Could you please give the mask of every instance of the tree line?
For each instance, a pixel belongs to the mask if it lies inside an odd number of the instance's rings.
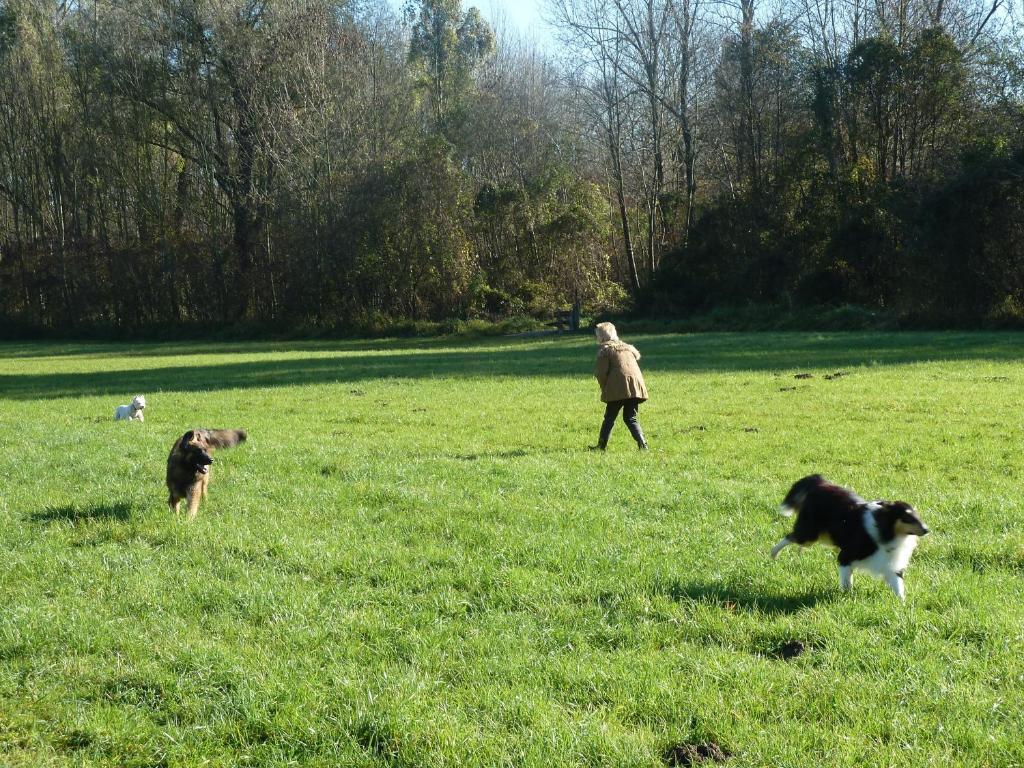
[[[852,303],[939,319],[971,322],[1024,318],[1024,36],[1011,0],[702,0],[546,0],[553,44],[531,43],[456,0],[411,0],[401,7],[374,0],[0,0],[0,318],[32,327],[139,327],[260,322],[282,327],[335,327],[393,320],[545,315],[577,301],[594,311],[626,309],[667,314],[749,303]]]

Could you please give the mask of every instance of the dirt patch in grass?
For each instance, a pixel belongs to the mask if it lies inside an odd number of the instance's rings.
[[[355,740],[362,748],[390,763],[399,757],[399,740],[396,734],[389,724],[372,721],[365,721],[359,724],[355,732]]]
[[[663,760],[667,766],[691,766],[709,762],[714,763],[723,763],[731,757],[731,753],[714,742],[698,743],[683,743],[669,747],[663,754]]]
[[[69,750],[79,750],[86,749],[92,745],[94,741],[93,735],[86,731],[78,729],[73,729],[62,737],[57,742],[62,749]]]
[[[789,640],[779,645],[775,650],[773,655],[783,660],[789,660],[798,656],[806,652],[810,648],[805,643],[799,640]]]

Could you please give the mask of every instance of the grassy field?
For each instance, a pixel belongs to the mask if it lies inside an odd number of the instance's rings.
[[[716,743],[734,766],[1024,766],[1024,503],[1022,495],[1024,336],[1009,334],[800,334],[631,337],[623,334],[641,349],[652,400],[639,413],[653,450],[638,453],[620,421],[607,454],[591,453],[602,411],[591,370],[594,346],[590,337],[474,341],[123,345],[0,344],[0,766],[658,766],[688,761],[682,745]],[[774,512],[791,481],[814,470],[872,497],[897,497],[914,503],[934,533],[922,541],[907,573],[908,602],[900,604],[880,580],[861,574],[850,596],[839,593],[833,554],[822,548],[767,557],[788,524]],[[192,525],[168,513],[162,472],[172,440],[192,426],[246,427],[249,443],[218,454],[209,498]],[[148,398],[146,424],[114,423],[112,409],[139,392]],[[782,649],[796,640],[804,652],[788,659]]]

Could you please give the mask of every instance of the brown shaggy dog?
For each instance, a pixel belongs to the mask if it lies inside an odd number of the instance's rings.
[[[187,499],[188,520],[192,520],[196,516],[201,498],[206,496],[212,461],[211,449],[231,447],[245,441],[247,437],[246,431],[241,429],[221,429],[217,430],[197,429],[188,431],[176,441],[168,457],[166,481],[169,492],[168,504],[172,511],[178,513],[181,499]]]

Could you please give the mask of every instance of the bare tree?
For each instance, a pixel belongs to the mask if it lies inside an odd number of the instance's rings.
[[[626,186],[626,163],[624,157],[624,136],[632,93],[622,72],[624,68],[624,36],[611,0],[552,0],[550,10],[563,35],[563,39],[572,52],[576,63],[571,75],[573,85],[582,89],[593,98],[595,123],[599,126],[608,154],[610,182],[616,205],[629,284],[634,293],[639,292],[641,284],[634,244]]]

